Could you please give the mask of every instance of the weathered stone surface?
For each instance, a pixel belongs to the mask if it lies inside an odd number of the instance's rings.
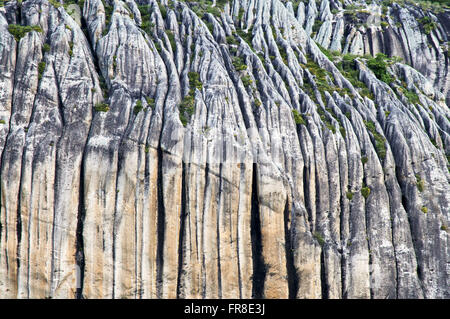
[[[364,8],[362,2],[253,0],[214,1],[208,8],[184,1],[87,0],[66,6],[45,0],[7,1],[0,11],[0,298],[449,298],[448,237],[450,203],[448,159],[450,148],[448,52],[449,9],[436,14],[411,4],[391,4],[385,10],[377,1]],[[384,59],[391,82],[374,73],[369,62],[379,52],[404,59]],[[436,22],[428,31],[420,21],[424,15]],[[13,24],[33,27],[14,34]]]

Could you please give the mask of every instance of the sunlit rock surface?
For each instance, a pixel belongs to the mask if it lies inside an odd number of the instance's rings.
[[[347,1],[218,0],[214,1],[92,0],[63,2],[42,0],[0,1],[0,298],[449,298],[449,214],[450,96],[449,55],[450,12],[448,8],[422,8],[409,2]]]

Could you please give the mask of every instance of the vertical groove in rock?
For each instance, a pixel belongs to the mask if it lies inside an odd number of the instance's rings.
[[[391,228],[392,240],[392,244],[394,251],[394,263],[396,272],[395,275],[395,283],[396,281],[395,288],[395,298],[398,298],[399,294],[399,285],[400,287],[399,280],[399,271],[400,271],[398,263],[397,250],[396,244],[394,238],[395,238],[394,227],[394,217],[392,213],[392,208],[390,209],[391,215],[390,213],[391,219]]]
[[[415,254],[416,269],[415,270],[417,274],[417,276],[421,284],[421,288],[423,291],[423,278],[421,268],[420,257],[419,255],[420,253],[418,245],[417,240],[414,235],[415,230],[414,225],[413,217],[411,213],[409,212],[414,209],[408,205],[408,201],[406,197],[407,196],[402,195],[402,203],[404,208],[407,213],[408,219],[408,225],[409,225],[412,238],[412,246],[414,250]]]
[[[84,246],[83,232],[85,213],[85,208],[84,204],[85,200],[84,195],[85,195],[84,186],[84,152],[83,150],[82,160],[80,170],[80,179],[79,181],[80,185],[79,189],[78,212],[77,216],[76,237],[76,266],[77,264],[76,273],[76,299],[83,299],[83,287],[84,279],[85,263]]]
[[[373,264],[373,260],[370,242],[369,237],[370,228],[368,225],[369,213],[367,207],[367,197],[364,201],[365,204],[363,210],[364,208],[365,216],[365,226],[364,224],[365,230],[368,253],[369,276],[369,287],[370,298],[372,299],[374,294],[373,289],[373,281],[371,268]],[[367,185],[366,183],[366,179],[364,176],[363,178],[363,185]]]
[[[207,240],[205,232],[205,224],[206,218],[205,214],[205,210],[202,206],[201,215],[201,229],[197,231],[201,233],[199,241],[201,242],[201,248],[202,248],[200,252],[202,268],[201,271],[201,298],[207,298],[207,286],[206,288],[207,283],[206,260],[206,255],[203,250],[205,250],[206,245],[205,241]],[[207,198],[207,189],[209,188],[210,180],[209,176],[210,174],[210,164],[207,160],[205,167],[204,184],[205,185],[204,190],[203,198]]]
[[[187,196],[186,174],[187,168],[186,169],[187,164],[183,162],[182,165],[182,180],[181,184],[182,190],[181,206],[179,235],[178,258],[178,263],[177,286],[177,298],[180,298],[181,294],[182,285],[181,281],[183,270],[184,262],[184,254],[185,248],[184,250],[185,236],[186,236],[185,231],[186,216]]]
[[[266,267],[263,259],[262,252],[261,229],[261,225],[258,199],[257,184],[257,164],[253,163],[253,168],[251,198],[251,231],[252,247],[253,269],[253,273],[252,280],[253,284],[252,289],[252,298],[264,298],[264,286],[266,274]]]
[[[320,255],[320,270],[321,290],[321,295],[322,299],[329,299],[329,295],[328,294],[329,288],[327,282],[327,274],[324,258],[325,260],[324,253],[324,248],[322,247]]]
[[[163,172],[162,168],[163,162],[163,152],[159,146],[157,151],[158,157],[158,166],[157,189],[158,206],[157,225],[157,254],[156,258],[157,270],[157,290],[156,294],[158,298],[162,298],[163,273],[164,259],[164,252],[165,226],[165,215],[163,193],[163,180],[162,176]]]
[[[224,221],[221,220],[221,215],[225,213],[223,206],[222,198],[223,190],[223,179],[222,175],[223,163],[219,163],[219,175],[221,178],[219,179],[218,192],[219,196],[218,205],[218,211],[216,219],[216,226],[217,248],[217,296],[220,300],[222,297],[222,285],[221,262],[221,241],[225,240],[221,237],[225,237],[223,233],[221,235],[221,225]],[[225,258],[228,256],[224,256]],[[227,240],[227,238],[224,239]]]
[[[291,214],[292,214],[288,200],[286,203],[284,213],[285,240],[286,260],[287,274],[288,278],[287,279],[289,287],[289,299],[295,299],[297,295],[298,287],[298,277],[294,266],[293,253],[293,249],[291,241],[292,236],[291,232],[292,232]]]

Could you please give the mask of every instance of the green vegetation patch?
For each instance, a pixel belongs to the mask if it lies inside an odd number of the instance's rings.
[[[189,72],[188,74],[189,84],[192,91],[195,87],[196,88],[200,90],[202,89],[202,82],[200,81],[200,77],[199,73],[195,72]]]
[[[307,58],[307,64],[303,66],[305,66],[313,75],[315,75],[317,79],[321,81],[325,81],[326,79],[326,75],[329,74],[326,70],[320,67],[312,58],[308,57]]]
[[[134,105],[133,113],[136,115],[141,111],[143,110],[143,105],[141,100],[138,100],[136,103],[135,107]]]
[[[105,80],[101,73],[99,73],[99,84],[102,91],[103,96],[107,96],[108,94],[108,88]]]
[[[45,52],[49,52],[51,48],[49,44],[45,43],[42,48],[42,51]]]
[[[243,71],[247,69],[247,65],[245,63],[243,58],[241,57],[234,57],[232,63],[236,71]]]
[[[227,35],[226,40],[229,45],[239,45],[239,41],[234,37],[236,36],[231,35],[229,36],[228,37]]]
[[[423,27],[424,31],[426,34],[430,34],[432,30],[436,29],[437,27],[437,26],[436,22],[431,19],[430,17],[426,16],[418,20],[418,21],[421,25]]]
[[[200,75],[196,72],[188,72],[189,85],[190,89],[189,94],[184,97],[179,106],[179,116],[180,120],[185,127],[195,111],[195,99],[194,94],[196,88],[200,90],[202,89],[203,85],[200,79]]]
[[[412,3],[413,3],[420,6],[424,11],[430,11],[436,14],[439,13],[445,12],[445,9],[449,9],[450,7],[450,1],[448,0],[413,0],[406,0],[407,2]]]
[[[342,57],[342,61],[336,64],[341,73],[346,77],[353,86],[358,89],[361,95],[373,100],[374,96],[370,90],[363,82],[359,80],[359,71],[356,67],[356,63],[355,60],[358,56],[350,54],[347,54]]]
[[[69,5],[74,4],[78,5],[80,8],[82,12],[84,3],[84,2],[82,3],[77,3],[77,1],[75,0],[64,0],[64,2],[63,6],[66,11],[67,11]],[[71,13],[67,12],[71,15],[73,13],[69,12]]]
[[[371,190],[369,187],[365,186],[361,188],[361,193],[366,200],[370,194]]]
[[[182,121],[183,126],[186,126],[195,111],[195,100],[194,96],[190,95],[186,95],[183,99],[179,106],[179,110],[180,114],[179,115],[181,123]]]
[[[377,78],[382,81],[388,84],[392,82],[394,80],[392,76],[388,73],[387,68],[388,67],[390,63],[389,64],[390,61],[386,55],[382,53],[378,53],[375,58],[371,58],[367,61],[367,65],[374,73]]]
[[[386,155],[386,146],[385,144],[386,140],[381,134],[377,132],[375,127],[375,123],[371,121],[364,121],[366,127],[373,136],[375,140],[375,148],[378,155],[380,159],[385,159]]]
[[[414,92],[410,90],[404,90],[403,93],[410,103],[415,104],[420,104],[420,100],[418,95]]]
[[[348,191],[346,192],[346,196],[348,200],[352,200],[354,194],[352,193],[354,192]]]
[[[73,55],[73,49],[74,43],[71,41],[69,41],[69,49],[68,53],[70,57],[71,56]]]
[[[33,31],[40,32],[42,33],[43,31],[41,27],[37,25],[25,26],[14,24],[9,24],[8,29],[9,33],[14,36],[15,40],[18,42],[22,38],[29,32]]]
[[[254,27],[250,27],[247,32],[242,31],[244,30],[238,29],[236,30],[237,34],[245,41],[246,41],[248,45],[252,48],[253,29],[253,28]]]
[[[307,55],[307,64],[302,64],[303,67],[308,69],[315,77],[314,81],[316,85],[317,89],[320,93],[324,101],[325,99],[325,92],[329,92],[331,95],[335,91],[342,95],[347,94],[351,97],[353,96],[348,88],[341,88],[334,85],[330,85],[327,79],[327,75],[330,79],[333,78],[331,73],[322,68]],[[304,82],[304,87],[310,94],[317,103],[313,94],[313,90],[311,84],[313,83],[309,83]]]
[[[319,31],[321,26],[322,26],[323,23],[324,22],[319,19],[316,19],[313,25],[312,30],[311,37],[312,37]]]
[[[244,8],[241,7],[238,12],[237,20],[238,19],[240,21],[242,20],[245,12]]]
[[[111,24],[112,16],[114,11],[114,7],[108,4],[102,3],[104,4],[105,12],[105,28],[102,33],[102,36],[106,36],[106,35],[109,31],[110,26]]]
[[[326,108],[326,109],[338,123],[339,125],[339,130],[343,138],[347,137],[346,136],[346,131],[344,127],[343,126],[342,122],[333,110],[332,108]]]
[[[245,87],[250,87],[253,82],[250,76],[249,75],[245,75],[241,77],[242,82]]]
[[[216,7],[209,6],[206,8],[206,12],[218,17],[221,15],[221,11],[220,9]]]
[[[209,13],[217,17],[220,17],[224,7],[228,0],[217,0],[215,6],[213,6],[213,1],[199,0],[194,1],[188,0],[189,1],[184,1],[190,6],[191,10],[195,12],[197,16],[201,17],[205,15],[205,13]]]
[[[416,179],[416,185],[419,191],[419,192],[423,192],[425,187],[425,183],[423,179],[421,179],[420,175],[417,174],[415,175]]]
[[[321,52],[325,54],[330,61],[334,61],[335,57],[339,56],[341,54],[337,51],[330,51],[326,49],[318,43],[316,43],[316,44],[321,51]]]
[[[314,236],[314,238],[318,241],[321,246],[323,246],[325,243],[325,241],[323,237],[319,232],[315,232],[313,236]]]
[[[61,3],[59,1],[55,0],[49,0],[49,4],[50,2],[55,8],[59,8],[61,5]]]
[[[165,31],[167,36],[168,36],[169,41],[173,52],[175,52],[176,48],[176,44],[175,37],[172,31],[171,30],[167,30]]]
[[[205,22],[205,23],[211,34],[214,34],[214,27],[213,23],[212,23],[208,21],[209,22]]]
[[[156,104],[154,99],[149,97],[146,97],[146,101],[148,106],[149,107],[153,109],[156,107]]]
[[[162,18],[165,19],[167,18],[167,9],[166,9],[165,5],[164,5],[160,3],[158,3],[159,8]]]
[[[110,107],[109,104],[102,102],[104,103],[99,103],[95,104],[94,109],[95,111],[100,112],[105,112],[109,111]]]
[[[294,120],[297,125],[306,125],[306,122],[303,117],[296,109],[292,109],[293,117],[294,115]]]
[[[142,23],[141,24],[141,28],[147,33],[151,33],[151,28],[155,25],[150,22],[150,10],[151,6],[149,5],[139,5],[138,8],[139,12],[140,11]]]
[[[282,46],[277,47],[279,48],[280,55],[282,59],[284,64],[286,65],[290,65],[288,63],[288,58],[286,49]]]
[[[38,65],[38,79],[41,80],[42,78],[42,76],[46,66],[46,63],[42,61]]]
[[[328,129],[332,131],[334,135],[336,133],[336,129],[334,125],[332,123],[330,119],[326,116],[325,111],[321,108],[317,108],[317,111],[322,121]]]

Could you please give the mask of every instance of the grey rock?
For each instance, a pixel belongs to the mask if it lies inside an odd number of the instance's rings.
[[[448,160],[450,145],[448,52],[448,10],[437,14],[409,4],[390,4],[385,17],[378,3],[349,12],[350,7],[364,2],[323,0],[295,3],[276,0],[233,0],[225,3],[214,1],[207,13],[194,2],[151,0],[147,2],[86,0],[82,3],[58,6],[45,0],[30,0],[20,3],[9,1],[0,10],[0,297],[9,298],[449,298],[448,237],[450,202]],[[369,67],[370,58],[380,52],[403,59],[387,59],[386,71],[393,79],[384,83]],[[10,32],[13,24],[36,26],[17,41]],[[428,35],[419,21],[424,15],[436,22]],[[346,53],[357,55],[353,61],[341,64]]]

